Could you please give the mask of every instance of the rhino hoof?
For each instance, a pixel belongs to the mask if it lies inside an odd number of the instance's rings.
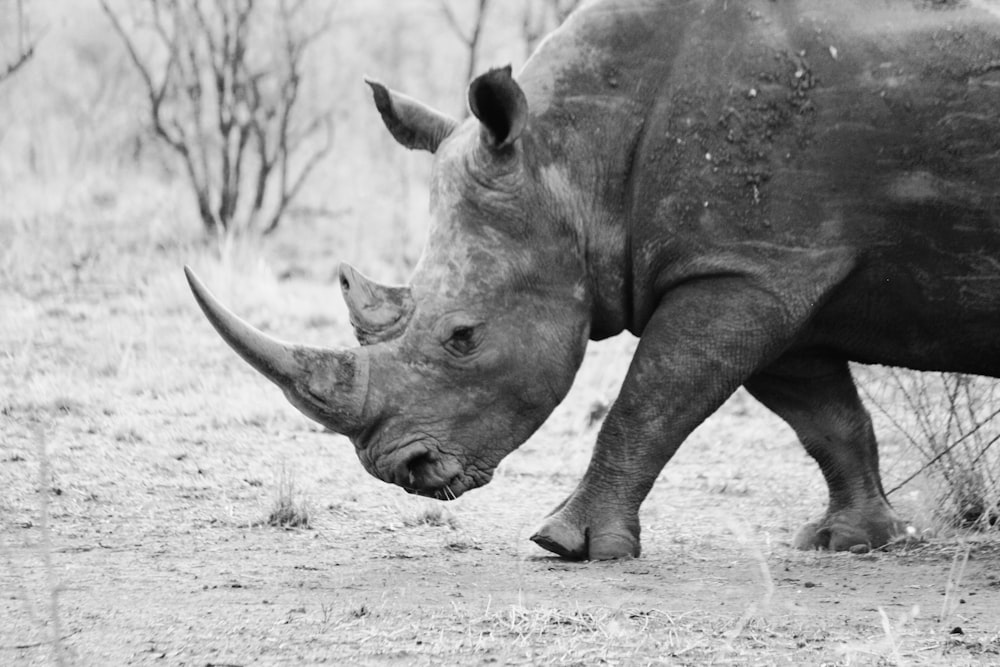
[[[560,522],[558,523],[547,523],[537,530],[530,538],[534,542],[543,548],[569,560],[586,560],[588,556],[586,536],[577,530]]]
[[[810,522],[800,528],[793,539],[792,544],[794,548],[801,550],[822,550],[828,548],[830,537],[829,531],[825,529],[821,529],[819,522]]]
[[[856,512],[844,511],[826,517],[818,522],[811,522],[802,527],[793,539],[793,547],[802,550],[810,550],[821,549],[835,551],[850,551],[854,553],[861,553],[884,546],[896,536],[905,532],[906,524],[898,519],[891,510],[885,516],[877,518],[865,518]]]
[[[541,527],[530,539],[541,547],[569,560],[608,560],[637,557],[641,554],[638,538],[630,534],[615,532],[607,532],[590,535],[589,530],[583,532],[579,530],[561,523],[550,523]]]
[[[640,554],[640,547],[639,542],[634,536],[615,533],[606,533],[593,536],[589,544],[589,560],[608,560],[628,558],[637,558]]]
[[[869,536],[862,531],[856,530],[836,530],[830,527],[823,527],[818,523],[808,523],[800,529],[793,540],[793,546],[800,550],[815,550],[848,551],[855,553],[870,551],[872,547],[882,546],[879,544],[873,544]]]

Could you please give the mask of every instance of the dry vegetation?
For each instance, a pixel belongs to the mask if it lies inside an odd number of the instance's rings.
[[[931,512],[941,524],[991,531],[1000,523],[1000,447],[995,445],[1000,438],[1000,384],[990,378],[944,373],[917,373],[896,369],[882,369],[876,378],[864,384],[863,388],[879,419],[891,425],[893,435],[904,439],[917,467],[896,485],[886,490],[891,495],[918,480],[928,488]]]
[[[592,346],[571,396],[535,437],[503,463],[491,485],[446,505],[418,499],[366,476],[347,442],[307,421],[218,341],[193,304],[179,269],[184,262],[196,266],[215,292],[250,321],[282,336],[318,344],[349,345],[352,336],[334,274],[339,258],[389,282],[404,280],[419,252],[426,225],[426,156],[403,153],[383,132],[360,78],[369,73],[456,114],[460,112],[466,51],[448,32],[438,2],[340,1],[329,32],[304,63],[303,102],[305,110],[335,109],[335,144],[276,233],[264,243],[248,238],[203,239],[198,212],[178,165],[145,128],[145,92],[96,2],[51,1],[26,5],[45,37],[31,60],[0,86],[0,378],[0,664],[703,664],[956,665],[1000,663],[1000,551],[993,537],[956,530],[935,514],[943,501],[924,473],[892,496],[930,541],[860,556],[793,552],[786,546],[795,528],[822,507],[822,480],[787,428],[741,392],[695,434],[662,476],[643,511],[645,556],[623,563],[573,564],[548,557],[526,540],[536,521],[570,491],[586,465],[599,418],[615,393],[634,343],[627,336]],[[877,411],[888,487],[895,487],[923,465],[901,428],[921,427]],[[518,4],[504,2],[478,46],[480,63],[523,60]],[[881,405],[907,406],[893,390],[874,390]],[[452,1],[460,21],[469,21],[475,4]],[[996,447],[980,450],[995,483]],[[869,386],[886,386],[884,370],[866,371]]]
[[[306,529],[311,527],[312,509],[307,499],[303,498],[296,488],[294,479],[288,472],[284,465],[282,465],[277,484],[276,495],[271,509],[264,524],[274,527],[285,528],[301,528]]]

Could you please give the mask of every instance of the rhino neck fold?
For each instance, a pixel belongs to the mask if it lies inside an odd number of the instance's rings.
[[[577,10],[539,46],[517,77],[525,92],[532,115],[528,128],[537,138],[543,169],[558,167],[580,203],[575,205],[581,234],[585,237],[587,274],[592,295],[592,338],[599,339],[627,330],[639,334],[649,316],[642,297],[650,288],[641,265],[632,266],[633,257],[641,264],[648,213],[638,210],[648,173],[670,167],[667,162],[647,163],[659,154],[649,152],[649,146],[662,139],[665,128],[649,126],[666,97],[662,88],[691,40],[691,28],[704,12],[704,3],[661,3],[644,0],[623,0],[612,5],[592,2]],[[621,35],[628,35],[627,49],[622,46]]]

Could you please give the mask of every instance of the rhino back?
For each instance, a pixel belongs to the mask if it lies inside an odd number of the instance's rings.
[[[990,359],[988,372],[999,373],[1000,268],[994,251],[1000,242],[1000,19],[970,3],[825,1],[770,2],[612,0],[590,3],[540,49],[521,75],[538,124],[557,147],[546,154],[573,163],[601,163],[600,205],[609,213],[593,224],[616,229],[590,230],[611,240],[606,272],[626,311],[624,325],[638,333],[667,289],[730,260],[767,263],[763,248],[846,248],[856,263],[852,273],[818,318],[815,334],[802,345],[834,346],[850,358],[915,366],[983,367],[982,352]],[[964,325],[942,330],[943,319]],[[974,348],[978,359],[961,358]]]

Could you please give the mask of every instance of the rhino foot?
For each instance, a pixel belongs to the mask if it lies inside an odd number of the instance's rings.
[[[833,551],[866,551],[884,546],[897,536],[906,532],[907,523],[902,521],[888,505],[884,505],[875,511],[854,509],[849,508],[829,513],[820,520],[808,523],[799,530],[793,541],[793,547],[803,550],[826,549]]]
[[[631,521],[624,521],[620,518],[600,520],[596,518],[591,519],[584,513],[578,511],[574,512],[570,503],[565,503],[543,522],[530,539],[543,548],[569,560],[608,560],[635,557],[640,555],[639,527],[637,518]]]

